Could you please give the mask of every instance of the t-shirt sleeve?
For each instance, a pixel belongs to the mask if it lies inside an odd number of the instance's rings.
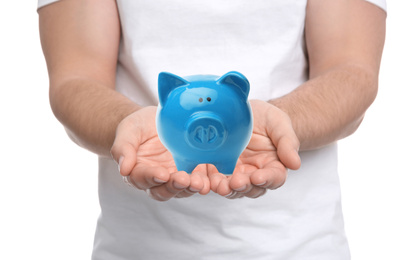
[[[381,8],[385,11],[387,11],[387,9],[386,0],[365,0],[371,3],[376,5]]]
[[[42,7],[52,3],[55,2],[60,1],[58,0],[38,0],[38,9]]]
[[[365,0],[376,5],[383,9],[384,11],[388,11],[387,10],[386,0]],[[38,0],[38,9],[44,6],[54,2],[58,1],[60,0]]]

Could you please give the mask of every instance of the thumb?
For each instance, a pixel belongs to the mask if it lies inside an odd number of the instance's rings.
[[[118,164],[119,171],[121,175],[126,176],[130,174],[134,167],[136,163],[136,155],[139,145],[138,135],[132,134],[138,132],[134,128],[132,124],[126,123],[125,121],[121,121],[116,131],[114,142],[111,148],[111,154],[113,158]]]
[[[299,169],[301,165],[301,161],[300,157],[298,153],[299,146],[297,142],[291,138],[286,137],[282,137],[279,141],[277,145],[277,154],[279,158],[279,159],[284,165],[286,167],[290,169],[295,170]]]
[[[128,176],[134,168],[137,162],[137,152],[142,142],[155,132],[155,121],[156,107],[149,106],[141,109],[128,116],[120,122],[117,128],[114,142],[111,150],[111,154],[115,161],[118,163],[120,174],[124,176]]]
[[[291,120],[287,114],[283,111],[275,107],[276,116],[276,120],[271,118],[268,122],[267,132],[277,149],[277,154],[280,160],[284,165],[286,167],[290,169],[295,170],[299,169],[301,165],[301,161],[300,157],[298,153],[300,145],[299,140],[293,128]],[[271,115],[275,113],[270,113]]]
[[[127,176],[130,174],[134,167],[136,163],[136,151],[135,147],[131,144],[123,141],[124,140],[118,140],[118,138],[116,138],[114,143],[111,149],[111,154],[114,160],[117,162],[119,171],[122,176]]]

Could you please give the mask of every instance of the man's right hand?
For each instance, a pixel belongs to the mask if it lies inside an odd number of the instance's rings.
[[[190,175],[183,171],[177,171],[173,158],[169,151],[163,146],[158,137],[157,133],[155,120],[156,114],[156,107],[150,106],[141,109],[131,114],[121,121],[117,128],[116,135],[111,151],[112,156],[119,166],[120,174],[126,177],[133,186],[141,190],[145,190],[151,198],[161,201],[165,201],[175,197],[188,197],[196,193],[205,194],[209,193],[210,189],[210,185],[205,165],[199,165]]]

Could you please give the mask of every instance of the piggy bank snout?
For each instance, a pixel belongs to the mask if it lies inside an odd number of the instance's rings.
[[[201,114],[192,116],[189,120],[187,124],[186,134],[185,138],[189,145],[195,148],[202,150],[212,150],[218,148],[225,140],[227,134],[224,125],[223,120],[215,114],[211,113],[203,113]]]

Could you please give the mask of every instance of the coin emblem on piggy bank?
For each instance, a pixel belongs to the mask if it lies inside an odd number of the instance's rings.
[[[197,75],[182,77],[166,72],[159,73],[158,84],[159,104],[156,117],[157,132],[162,143],[172,154],[178,171],[185,171],[190,174],[198,164],[213,164],[221,174],[233,174],[238,158],[248,144],[251,137],[253,125],[252,113],[248,98],[250,87],[248,80],[241,73],[232,71],[222,76],[206,75]]]

